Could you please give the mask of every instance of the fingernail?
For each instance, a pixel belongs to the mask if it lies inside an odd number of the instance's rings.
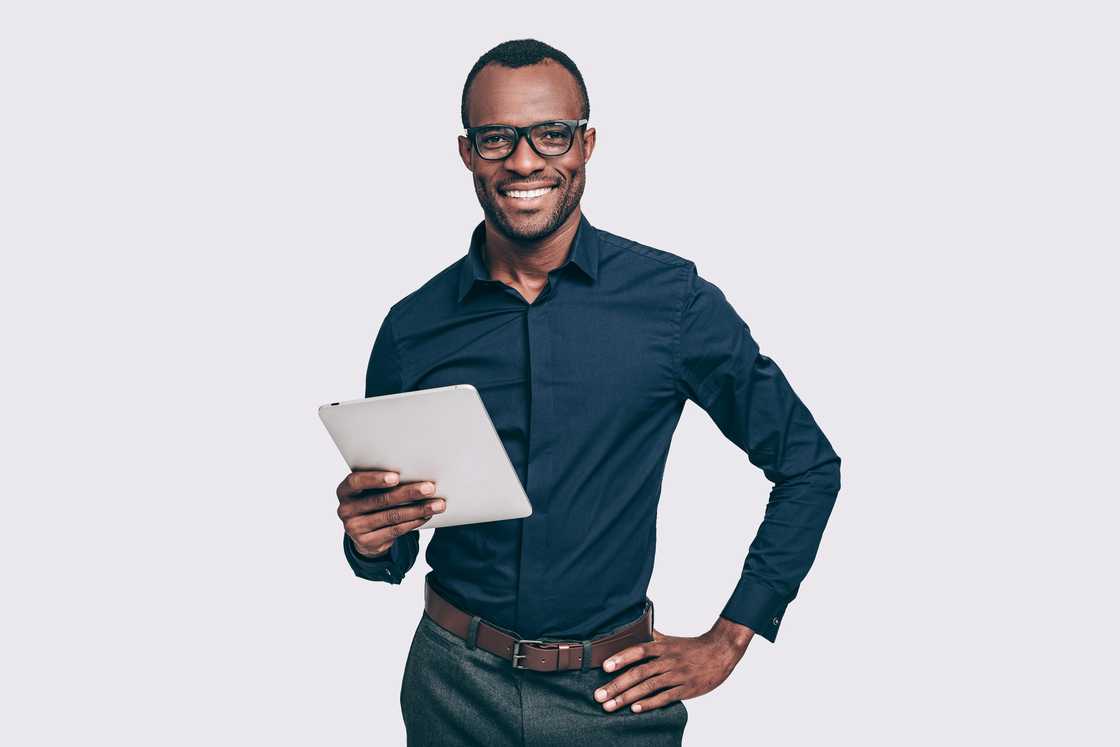
[[[446,504],[443,499],[439,499],[432,502],[432,506],[434,511],[438,512],[442,512],[446,509]]]
[[[601,689],[596,691],[595,696],[596,700],[603,700],[606,696],[606,691]]]
[[[613,670],[615,663],[613,660],[607,660],[604,664],[604,668],[608,671]]]
[[[421,487],[421,491],[425,494],[432,494],[435,489],[434,483],[424,483]]]
[[[632,710],[635,712],[640,712],[641,710],[641,705],[636,703],[632,705]]]
[[[386,476],[385,480],[387,484],[396,484],[399,480],[399,475],[395,473]]]
[[[616,701],[613,699],[604,704],[607,709],[613,709],[615,706]]]

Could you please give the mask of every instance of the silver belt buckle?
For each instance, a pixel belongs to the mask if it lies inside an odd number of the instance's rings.
[[[514,669],[529,669],[525,666],[519,666],[517,662],[519,658],[525,658],[529,655],[525,654],[519,653],[520,645],[528,643],[532,643],[543,644],[544,642],[539,640],[521,639],[514,642],[512,665]]]

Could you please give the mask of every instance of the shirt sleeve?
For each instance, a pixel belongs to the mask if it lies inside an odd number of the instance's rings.
[[[387,555],[381,558],[372,560],[360,555],[349,536],[343,533],[343,553],[356,576],[369,580],[400,584],[406,574],[414,564],[419,552],[419,529],[414,529],[395,539]],[[365,396],[370,397],[401,392],[403,388],[400,359],[392,326],[391,309],[376,335],[366,371]]]
[[[773,643],[787,606],[795,597],[813,562],[840,487],[840,459],[810,413],[795,393],[775,361],[761,353],[749,329],[718,287],[698,275],[695,264],[689,264],[682,308],[676,369],[680,393],[704,409],[726,437],[739,446],[773,484],[763,520],[748,550],[740,579],[720,615],[746,626]]]

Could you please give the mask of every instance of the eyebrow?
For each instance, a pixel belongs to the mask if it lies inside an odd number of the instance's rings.
[[[518,126],[507,122],[492,122],[473,126],[472,129],[478,129],[488,127],[503,126],[514,127]],[[537,120],[524,126],[561,121],[568,119],[580,119],[577,117],[575,118],[559,117]]]

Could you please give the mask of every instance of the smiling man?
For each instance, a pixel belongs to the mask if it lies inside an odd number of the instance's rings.
[[[525,519],[436,528],[428,545],[425,602],[402,677],[400,701],[410,745],[680,745],[688,716],[683,701],[710,692],[730,675],[756,634],[772,641],[815,556],[840,486],[840,459],[775,362],[761,353],[748,326],[692,261],[592,226],[579,208],[596,139],[584,79],[567,55],[537,40],[504,42],[478,59],[464,86],[459,156],[471,175],[484,218],[473,231],[466,254],[391,307],[375,339],[366,374],[366,397],[470,382],[478,389],[534,508]],[[773,483],[764,518],[748,548],[741,576],[709,631],[697,637],[668,635],[653,627],[653,603],[646,595],[654,561],[656,518],[662,475],[674,430],[687,400],[694,401]],[[419,527],[442,506],[438,483],[401,483],[393,472],[365,471],[349,474],[337,489],[345,555],[357,576],[398,585],[418,557]],[[697,541],[724,501],[741,499],[733,484],[718,495],[686,496],[696,507]]]

